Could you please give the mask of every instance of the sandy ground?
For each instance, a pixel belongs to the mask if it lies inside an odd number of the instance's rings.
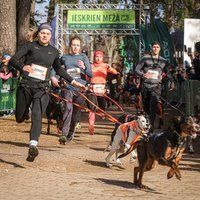
[[[200,194],[200,178],[199,174],[200,170],[200,147],[199,149],[200,139],[194,141],[195,150],[196,154],[192,155],[185,152],[180,168],[183,177],[181,182],[174,178],[170,180],[165,179],[169,168],[157,165],[155,169],[150,172],[145,173],[144,179],[144,183],[152,189],[148,191],[138,189],[133,186],[133,168],[137,165],[137,161],[130,163],[129,156],[122,159],[123,165],[115,165],[110,169],[105,166],[105,159],[107,152],[103,153],[104,148],[106,147],[110,139],[110,135],[115,124],[106,120],[103,120],[97,117],[95,128],[95,134],[92,136],[88,134],[87,113],[83,112],[81,122],[82,128],[78,130],[75,139],[66,145],[60,145],[58,142],[59,135],[56,131],[55,121],[51,128],[51,135],[46,135],[47,124],[47,120],[43,118],[43,128],[39,143],[39,155],[33,163],[27,162],[26,160],[28,148],[30,120],[20,124],[15,123],[14,116],[8,117],[0,117],[0,199],[35,199],[115,199],[165,199],[198,199]],[[109,113],[116,117],[122,114],[117,108],[110,108]],[[175,114],[166,109],[165,116],[165,127],[169,121],[167,119]],[[133,112],[133,109],[125,108],[129,112]]]

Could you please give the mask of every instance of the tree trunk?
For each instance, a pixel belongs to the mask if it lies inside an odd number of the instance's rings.
[[[0,53],[7,53],[14,54],[16,49],[16,0],[1,0],[0,3]]]
[[[18,14],[18,25],[17,23],[18,32],[17,37],[18,35],[18,42],[17,47],[20,48],[23,44],[27,42],[27,37],[29,29],[30,23],[30,18],[31,6],[32,0],[21,0],[19,1]]]
[[[48,20],[46,21],[51,22],[52,18],[53,20],[54,15],[54,11],[56,4],[61,3],[61,1],[59,0],[50,0],[49,5],[48,16]]]
[[[104,37],[106,49],[107,49],[108,59],[108,64],[111,65],[113,61],[113,57],[116,52],[115,53],[115,49],[117,49],[117,41],[116,36],[112,35],[110,36],[106,36]]]

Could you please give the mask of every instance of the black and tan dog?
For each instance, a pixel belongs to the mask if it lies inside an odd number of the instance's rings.
[[[62,128],[62,115],[63,117],[62,108],[62,101],[54,96],[51,96],[50,99],[49,103],[46,110],[46,115],[48,122],[47,130],[47,134],[50,134],[50,125],[52,124],[52,120],[56,120],[57,126],[57,132],[60,133]],[[60,94],[60,92],[58,88],[57,90],[53,90],[53,93]]]
[[[168,179],[173,177],[175,175],[177,179],[181,179],[181,174],[178,168],[179,163],[182,157],[182,154],[185,148],[186,140],[189,135],[193,135],[200,131],[200,127],[194,120],[192,116],[186,118],[182,117],[177,117],[173,119],[171,124],[169,128],[165,131],[159,134],[151,135],[148,141],[140,141],[140,142],[137,148],[138,158],[138,164],[140,165],[134,168],[134,184],[141,188],[149,188],[142,184],[142,179],[145,171],[149,171],[154,168],[156,160],[159,164],[169,166],[170,169],[167,175]]]

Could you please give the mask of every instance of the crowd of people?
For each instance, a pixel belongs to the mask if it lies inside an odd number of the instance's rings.
[[[108,64],[104,62],[104,52],[99,50],[94,52],[94,62],[91,64],[86,54],[82,52],[82,41],[80,37],[76,36],[71,38],[69,46],[69,52],[60,58],[58,50],[50,45],[50,41],[52,33],[52,29],[49,24],[44,23],[39,26],[37,36],[37,40],[26,44],[17,51],[15,55],[4,54],[2,58],[2,64],[0,73],[0,77],[3,81],[13,77],[20,77],[16,95],[16,107],[15,114],[16,120],[19,124],[26,119],[31,107],[31,123],[29,147],[27,161],[32,162],[39,155],[38,144],[42,126],[42,117],[47,107],[49,99],[50,83],[50,79],[53,86],[61,89],[61,97],[69,101],[62,104],[63,116],[62,134],[59,140],[60,144],[65,144],[73,140],[77,124],[80,120],[81,107],[86,100],[87,106],[89,110],[88,114],[89,132],[92,136],[94,133],[95,115],[97,114],[104,118],[103,113],[97,113],[101,110],[105,111],[113,102],[133,104],[138,111],[143,110],[149,115],[152,127],[154,127],[157,109],[162,103],[161,95],[163,79],[167,77],[170,82],[170,86],[169,90],[175,89],[175,79],[170,72],[169,64],[160,54],[161,47],[159,42],[152,43],[152,50],[143,56],[137,65],[134,70],[125,75],[123,73],[123,67],[116,63]],[[85,99],[80,93],[85,91],[88,86],[88,91],[84,93],[86,97]],[[112,102],[105,98],[106,93],[113,100]],[[196,67],[198,59],[194,58],[193,63]],[[21,58],[25,58],[23,62],[21,62]],[[195,77],[199,78],[198,73]],[[195,73],[199,71],[196,68]],[[177,78],[180,76],[177,72]],[[78,107],[74,104],[81,105]]]
[[[3,82],[9,79],[10,78],[15,78],[19,77],[19,72],[11,67],[9,63],[11,56],[10,54],[6,53],[4,54],[3,54],[1,58],[0,71],[0,78]]]
[[[186,80],[200,80],[200,42],[196,42],[198,43],[195,43],[195,50],[196,51],[192,52],[191,48],[187,48],[186,44],[185,46],[184,44],[184,51],[183,58],[184,62],[177,67],[177,73],[176,75],[177,79],[180,83]]]

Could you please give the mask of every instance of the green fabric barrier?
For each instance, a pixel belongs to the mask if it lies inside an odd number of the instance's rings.
[[[184,103],[185,107],[185,112],[187,115],[194,114],[194,107],[196,106],[200,106],[200,81],[196,80],[189,80],[179,83],[177,83],[176,88],[176,90],[170,91],[169,92],[166,86],[165,88],[165,92],[167,101],[172,102],[176,102],[181,104]]]
[[[186,81],[185,88],[186,107],[186,114],[193,114],[194,112],[194,107],[196,106],[200,106],[200,81],[196,80],[188,80],[190,81]]]
[[[185,89],[186,81],[179,83],[178,81],[176,84],[176,89],[171,91],[168,91],[168,88],[170,87],[166,87],[166,91],[167,95],[166,94],[168,101],[170,101],[180,103],[180,104],[185,103],[186,99],[185,98]]]
[[[11,78],[5,81],[2,81],[2,79],[0,79],[0,111],[15,110],[16,98],[16,92],[18,79],[14,78]]]

